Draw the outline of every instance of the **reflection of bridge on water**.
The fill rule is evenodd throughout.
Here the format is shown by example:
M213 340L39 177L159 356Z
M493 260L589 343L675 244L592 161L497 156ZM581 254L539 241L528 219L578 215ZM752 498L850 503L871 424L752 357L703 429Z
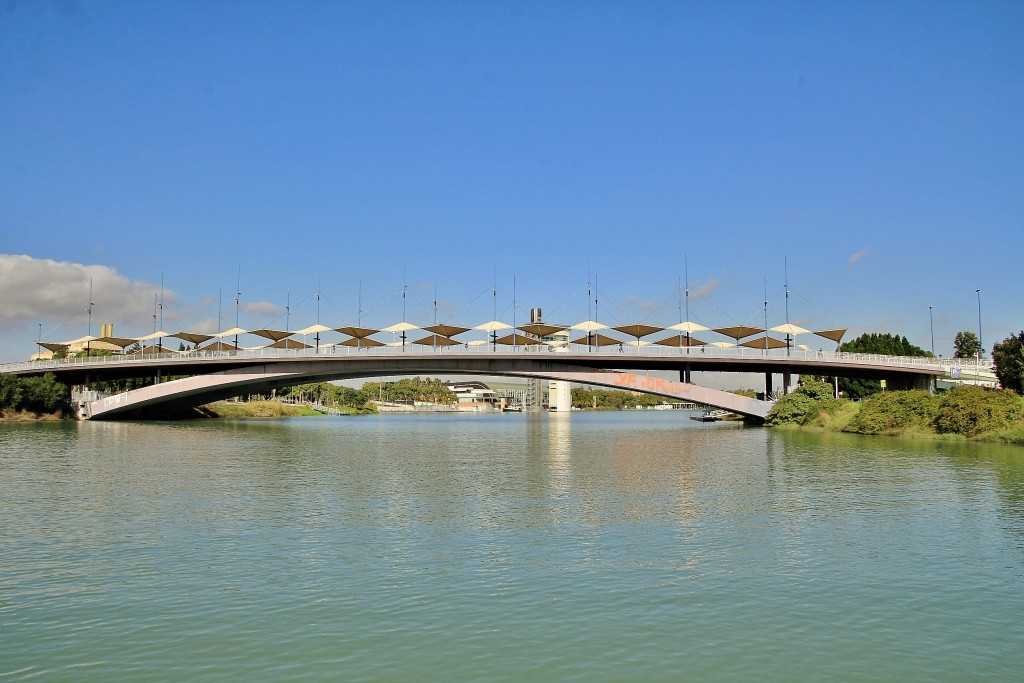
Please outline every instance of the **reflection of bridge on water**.
M763 419L771 405L767 402L692 384L691 372L759 373L765 375L765 396L772 395L772 375L781 375L784 388L790 386L792 377L800 374L886 380L889 388L928 388L934 378L948 374L951 363L973 368L976 361L826 352L795 349L773 351L744 348L683 349L640 347L620 347L614 351L569 348L555 351L545 347L498 348L462 345L435 349L389 348L269 349L150 355L118 355L0 365L0 372L35 376L50 371L68 385L87 385L91 382L139 377L157 378L154 385L87 402L80 410L85 418L110 418L157 415L247 393L264 393L275 389L313 382L388 376L428 374L498 376L552 379L639 391L728 410L752 418ZM651 371L672 372L680 381L650 376ZM186 377L168 381L166 377Z

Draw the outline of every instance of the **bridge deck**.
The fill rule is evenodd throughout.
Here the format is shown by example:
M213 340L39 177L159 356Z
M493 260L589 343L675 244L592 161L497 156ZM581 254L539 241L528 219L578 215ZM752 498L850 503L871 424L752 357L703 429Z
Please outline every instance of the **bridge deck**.
M403 365L414 365L418 361L451 365L462 359L473 361L485 358L509 361L545 359L586 368L637 370L678 370L688 367L693 371L703 371L808 374L876 379L904 373L940 376L946 374L951 366L974 368L978 365L974 359L942 359L794 350L787 356L784 350L729 349L685 350L664 347L626 347L621 351L571 349L566 352L554 352L545 347L502 347L499 351L486 347L453 347L436 349L409 346L404 349L386 347L363 349L333 347L324 351L271 349L231 352L223 351L114 356L14 363L0 366L0 372L35 376L49 371L62 376L71 385L100 377L112 379L156 375L181 375L215 372L243 366L328 359L357 364L376 364L386 359L392 359Z
M545 347L502 348L456 347L445 349L400 348L342 349L335 347L323 353L307 350L270 350L136 356L109 356L0 366L0 371L23 375L52 372L68 385L132 377L181 377L89 403L85 408L86 417L114 417L142 411L163 410L193 406L244 393L263 393L279 388L320 381L399 375L460 374L549 378L623 388L689 400L762 419L770 406L766 403L693 384L636 374L632 371L673 371L685 377L688 372L709 371L798 374L891 379L912 386L946 371L935 359L797 352L788 355L749 349L718 349L687 353L680 349L632 347L611 352L582 350L553 351Z

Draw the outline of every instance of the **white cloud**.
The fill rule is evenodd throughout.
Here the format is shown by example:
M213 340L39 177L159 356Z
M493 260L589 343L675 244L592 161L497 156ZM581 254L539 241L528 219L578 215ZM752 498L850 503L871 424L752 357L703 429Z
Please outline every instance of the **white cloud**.
M625 309L631 307L646 311L651 311L655 310L660 306L656 302L649 300L643 300L635 294L629 294L619 304L620 308Z
M0 254L0 323L9 327L20 327L41 322L66 326L84 325L88 319L89 289L92 280L93 332L97 332L101 322L114 322L118 333L143 333L151 328L155 302L160 292L159 285L128 279L109 266L81 264L34 258L26 255ZM177 302L176 292L164 289L164 306Z
M852 266L864 257L869 254L869 249L862 249L851 255L847 264Z
M260 302L242 302L242 308L247 315L262 316L266 318L277 318L284 314L283 309L270 302L258 301Z
M216 317L206 317L193 321L188 327L188 331L207 334L212 334L218 330L218 321ZM165 330L169 332L178 331L184 331L182 330Z
M716 279L712 279L699 287L695 290L690 291L690 298L701 299L707 297L717 289L720 284L720 280Z

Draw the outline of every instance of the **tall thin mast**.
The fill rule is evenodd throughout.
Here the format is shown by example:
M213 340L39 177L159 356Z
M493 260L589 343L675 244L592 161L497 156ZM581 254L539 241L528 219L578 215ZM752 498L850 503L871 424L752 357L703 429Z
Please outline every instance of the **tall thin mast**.
M235 299L236 319L235 328L239 328L239 315L241 291L240 290L240 266L238 269L238 274L236 282L236 295ZM236 331L234 339L234 345L237 352L238 346L238 335Z
M685 297L686 307L686 322L690 321L688 305L689 294L688 279L688 258L686 254L684 254L684 268L686 279ZM689 328L686 332L687 348L687 353L690 353L690 341L691 343Z
M767 323L768 319L767 314L767 309L768 301L767 292L766 277L763 278L764 296L764 314L765 336L765 352L767 352L769 343L768 339L767 330Z
M164 273L161 273L161 282L159 304L159 329L163 330L164 287Z
M93 278L90 278L89 285L89 294L87 310L88 314L87 337L91 337L91 324L92 312L94 305L93 300ZM86 344L87 358L91 350L91 340L87 340Z
M161 273L161 282L159 304L158 308L159 310L159 330L163 332L163 319L164 297L164 273ZM158 340L158 349L162 351L162 336Z
M496 258L492 262L492 309L493 307L492 315L493 315L492 319L496 324L497 319L496 310ZM497 331L495 328L492 332L492 351L496 351L496 345Z
M592 310L590 306L592 292L591 271L590 256L588 252L587 263L587 299L588 307L587 320L589 321L593 320L592 314ZM592 336L592 330L588 328L587 332L588 352L591 350Z
M320 275L318 272L318 280L316 294L317 323L318 327L320 324L320 298L321 292L320 288L321 284ZM315 352L318 353L320 337L320 333L318 328L315 337Z
M785 288L785 304L786 324L789 325L789 319L788 300L789 296L788 281L788 256L784 256L784 266Z
M516 320L516 279L514 274L513 279L513 308L512 312L513 328L512 332L513 350L515 350L516 346L516 328L515 324Z
M790 356L790 333L788 328L789 322L789 318L788 301L789 297L788 280L788 256L784 256L784 267L785 289L785 310L787 330L786 336L787 356ZM766 330L766 337L767 335L767 328Z

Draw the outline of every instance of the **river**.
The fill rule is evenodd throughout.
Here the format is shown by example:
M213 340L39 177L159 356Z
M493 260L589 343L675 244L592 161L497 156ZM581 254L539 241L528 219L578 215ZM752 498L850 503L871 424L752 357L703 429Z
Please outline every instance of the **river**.
M374 416L278 420L0 425L0 679L13 680L667 681L692 680L964 681L1018 680L1024 668L1024 448L766 430L733 423L700 424L673 410L616 413Z

